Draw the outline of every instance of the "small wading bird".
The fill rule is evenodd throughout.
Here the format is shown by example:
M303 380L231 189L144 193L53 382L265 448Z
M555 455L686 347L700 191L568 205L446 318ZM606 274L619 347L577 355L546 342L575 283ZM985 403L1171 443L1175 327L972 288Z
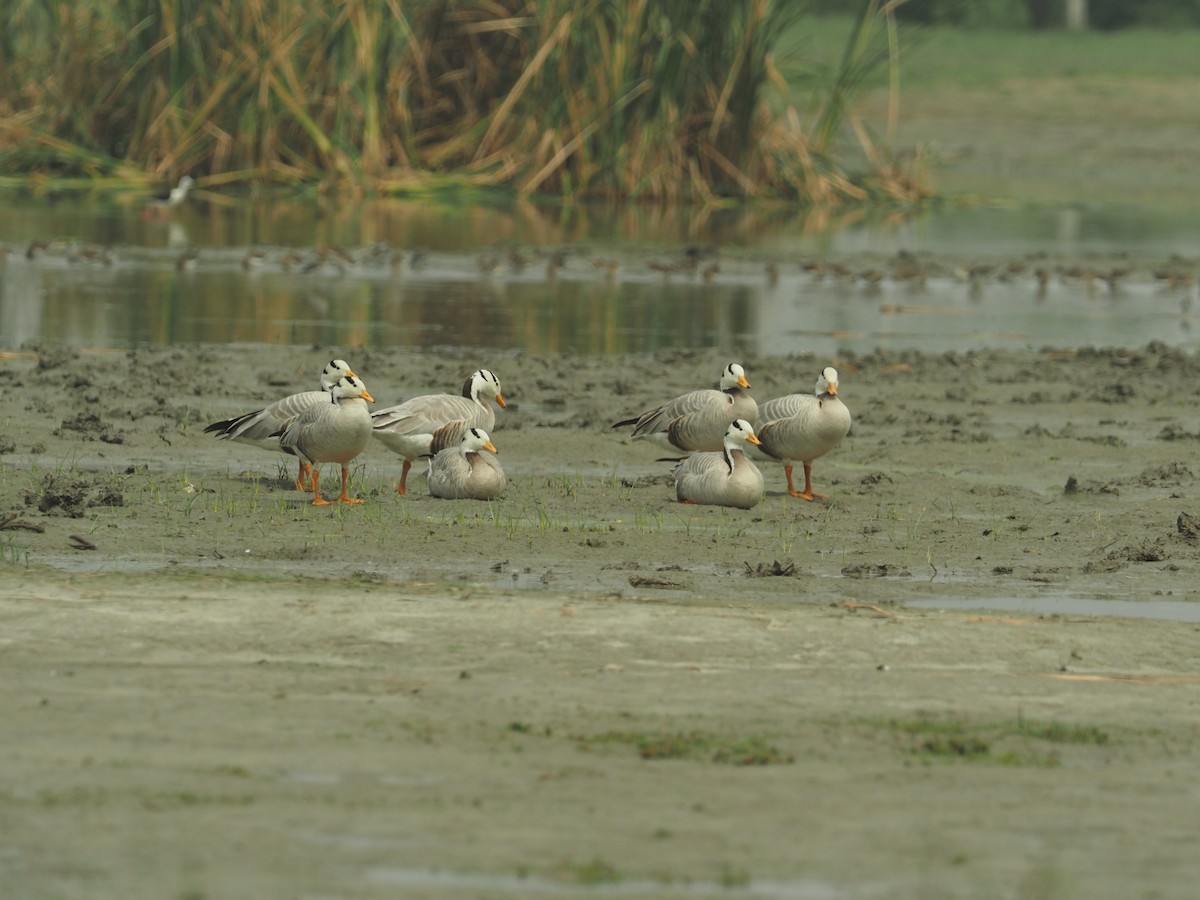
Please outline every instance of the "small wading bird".
M722 372L718 389L696 390L680 396L661 406L649 410L636 417L617 422L611 427L618 428L633 425L632 438L647 440L672 452L722 451L728 424L740 418L753 424L759 416L757 404L747 391L750 385L740 364L731 362Z
M362 382L355 375L344 375L332 388L324 401L310 405L279 433L279 442L284 451L295 455L311 467L311 487L313 494L313 505L331 505L320 494L318 464L329 462L339 463L341 467L341 486L340 502L354 504L365 502L348 496L349 465L365 448L371 436L371 418L366 404L374 401Z
M437 498L491 500L500 495L506 486L506 477L495 456L498 452L486 432L479 427L466 428L458 447L442 449L433 456L427 481L431 495Z
M832 367L825 367L818 376L814 394L793 394L767 401L760 409L761 422L756 431L760 450L783 463L790 495L810 501L827 495L813 493L810 467L813 461L833 450L850 431L852 416L838 395L838 371ZM797 461L802 463L805 479L804 491L796 491L793 481L793 466Z
M406 494L407 477L415 459L434 455L443 449L457 447L467 429L475 427L491 430L495 425L495 412L490 402L493 398L501 408L507 407L497 376L489 370L481 369L471 375L464 383L461 395L443 394L421 395L394 406L372 413L373 434L384 446L404 459L400 483L396 490L399 495Z
M143 209L143 216L149 218L166 214L182 203L195 183L191 176L184 175L175 187L165 194L149 199Z
M232 440L275 452L287 453L280 444L278 435L293 420L313 404L330 402L329 392L342 377L355 375L345 360L335 359L326 364L320 376L321 389L289 395L261 409L211 424L204 429L205 433L214 433L220 440ZM311 468L301 456L295 485L297 490L309 490Z
M723 452L696 453L679 462L673 471L677 498L682 503L713 505L749 509L758 504L763 494L763 475L744 452L744 445L760 443L749 422L743 419L739 419L729 425L725 435Z

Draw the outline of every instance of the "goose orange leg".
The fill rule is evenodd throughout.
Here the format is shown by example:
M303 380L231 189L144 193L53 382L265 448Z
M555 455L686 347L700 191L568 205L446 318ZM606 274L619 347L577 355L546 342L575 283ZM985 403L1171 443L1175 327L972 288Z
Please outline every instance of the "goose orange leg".
M295 489L301 491L312 489L311 476L311 468L305 461L299 461L299 470L295 484Z
M342 464L341 471L342 491L339 499L341 503L358 504L364 503L364 500L359 498L351 498L348 494L349 465Z
M793 467L789 464L785 464L785 473L787 478L789 494L795 497L801 498L811 502L815 498L827 499L828 495L815 493L812 488L811 475L811 465L804 462L803 467L805 478L805 486L804 491L799 492L794 488L793 479Z
M396 490L397 494L402 496L406 494L406 482L409 471L412 465L411 461L405 460L403 464L401 480L399 485Z
M319 487L319 473L317 467L312 467L311 472L311 486L314 496L312 504L317 506L330 505L331 501L325 500L321 495Z

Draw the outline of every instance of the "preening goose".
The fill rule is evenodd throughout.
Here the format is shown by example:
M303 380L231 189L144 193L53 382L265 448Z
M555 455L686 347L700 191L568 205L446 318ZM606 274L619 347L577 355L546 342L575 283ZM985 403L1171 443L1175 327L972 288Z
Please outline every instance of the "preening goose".
M215 433L218 439L235 441L277 452L285 452L280 444L279 435L289 422L311 405L319 402L330 403L329 391L342 377L355 375L345 360L335 359L326 364L320 376L320 390L297 393L283 398L261 409L208 425L204 433ZM309 488L309 466L301 457L296 482L297 491Z
M485 431L477 426L466 429L457 447L440 450L432 459L428 480L431 495L438 498L490 500L500 495L506 486L506 478L495 456L498 452Z
M325 396L326 402L312 404L291 421L280 434L279 441L285 452L293 453L311 466L311 484L314 505L329 505L320 493L318 464L326 462L340 463L342 488L339 500L344 503L362 503L362 499L351 499L348 494L349 463L365 449L372 431L371 418L366 404L374 401L361 381L355 375L344 375Z
M832 367L824 367L818 378L814 394L794 394L768 401L761 408L762 422L757 430L761 450L770 456L783 462L790 495L811 501L817 497L824 498L828 495L813 493L810 467L813 461L831 451L850 432L851 414L838 395L838 371ZM793 481L793 464L798 461L802 463L805 477L804 491L796 491Z
M744 452L745 445L760 443L750 423L742 418L728 425L724 440L724 449L720 452L702 452L693 454L677 464L674 471L677 499L684 503L714 505L750 509L759 503L763 494L763 475Z
M435 454L444 448L456 448L468 428L477 427L491 430L495 424L495 412L491 404L492 398L502 409L506 405L497 376L489 370L481 369L471 375L464 383L461 395L441 394L416 396L398 405L376 411L372 415L373 434L390 450L404 458L402 474L397 494L405 495L407 478L414 459Z
M727 425L740 418L753 424L759 417L757 404L747 391L750 385L740 364L730 363L722 372L718 389L697 390L684 394L661 406L647 411L637 417L614 423L613 428L633 425L632 438L648 440L672 452L722 451Z

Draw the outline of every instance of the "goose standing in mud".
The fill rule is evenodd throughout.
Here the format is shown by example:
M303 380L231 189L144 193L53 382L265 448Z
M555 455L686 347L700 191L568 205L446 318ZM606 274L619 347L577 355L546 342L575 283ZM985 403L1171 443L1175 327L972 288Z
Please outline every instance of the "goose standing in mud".
M814 394L794 394L768 401L761 406L762 423L757 430L761 451L783 463L790 495L810 501L828 496L813 492L811 476L811 463L835 448L849 432L852 422L850 413L838 394L839 375L834 367L825 367L818 376ZM796 491L793 481L793 466L797 461L803 464L805 486L803 491Z
M345 375L333 386L323 402L310 405L287 425L279 436L279 442L285 452L294 454L311 467L311 487L314 496L313 505L330 505L319 493L319 463L335 462L341 465L341 502L355 504L365 502L348 496L349 465L365 448L372 432L371 419L367 404L374 401L362 382L355 375Z
M490 370L480 369L471 375L464 383L461 395L439 394L417 396L401 404L376 411L372 415L373 434L384 446L404 459L400 483L396 490L399 495L406 495L406 482L413 461L421 457L431 456L446 448L456 448L468 429L474 427L490 430L495 426L495 411L490 402L493 398L501 408L506 407L499 380Z
M320 376L320 390L302 392L285 397L261 409L208 425L203 432L214 433L219 440L231 440L256 446L269 451L287 453L280 445L279 434L297 416L310 406L319 402L329 403L329 391L343 377L356 375L345 360L335 359L326 364ZM310 488L310 467L301 457L296 482L297 491Z
M717 452L723 449L726 430L731 422L741 419L753 424L759 417L758 405L748 392L750 385L740 364L731 362L722 372L718 389L695 390L682 395L663 405L647 411L638 416L615 423L614 428L634 426L631 437L650 441L671 452Z
M506 486L506 478L495 456L498 452L486 431L476 426L466 429L458 446L441 450L432 458L428 479L431 496L447 499L464 499L491 500L500 495Z
M747 456L744 450L746 444L758 444L759 440L749 422L739 418L727 427L722 451L695 453L678 463L674 470L674 476L677 498L680 502L750 509L759 503L763 494L763 476L757 467Z

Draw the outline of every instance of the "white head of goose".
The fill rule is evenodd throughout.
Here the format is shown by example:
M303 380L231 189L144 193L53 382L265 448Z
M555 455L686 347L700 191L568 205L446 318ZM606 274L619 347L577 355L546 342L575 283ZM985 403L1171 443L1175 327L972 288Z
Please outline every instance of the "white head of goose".
M456 447L466 429L473 427L493 429L496 419L491 400L504 409L506 404L498 377L490 370L479 369L466 379L460 395L444 394L420 395L398 405L376 411L372 416L374 436L390 450L405 459L397 494L405 495L408 474L415 459L433 454L447 447ZM436 433L440 441L433 440Z
M470 427L465 430L457 447L443 449L436 453L431 461L428 479L431 496L447 499L467 499L490 500L500 495L506 486L506 478L496 458L498 452L486 431L477 427Z
M355 374L345 360L335 358L325 365L320 375L320 390L307 391L287 396L263 408L210 424L204 429L204 433L214 433L218 439L235 441L275 452L284 452L278 437L286 425L313 403L329 403L329 392L343 376ZM296 483L297 490L310 489L310 466L301 458Z
M757 430L761 450L770 457L780 460L784 465L789 494L809 501L828 496L812 491L811 462L833 450L849 432L852 422L851 415L838 394L839 378L837 370L828 365L819 374L813 394L794 394L768 401L761 406L762 423ZM804 491L796 491L793 481L793 464L798 461L802 463L805 477Z
M314 505L329 504L320 494L318 464L325 462L335 462L341 465L342 489L339 500L344 503L362 503L361 499L351 499L348 494L349 463L365 449L371 434L371 418L366 404L374 400L358 376L350 374L341 377L325 396L325 402L314 403L307 407L284 428L279 439L283 451L294 454L312 467L311 484Z
M749 422L739 418L726 429L723 451L697 453L680 462L674 471L677 500L686 503L714 505L748 509L758 504L763 494L763 478L761 473L744 452L746 444L758 444L759 440Z

